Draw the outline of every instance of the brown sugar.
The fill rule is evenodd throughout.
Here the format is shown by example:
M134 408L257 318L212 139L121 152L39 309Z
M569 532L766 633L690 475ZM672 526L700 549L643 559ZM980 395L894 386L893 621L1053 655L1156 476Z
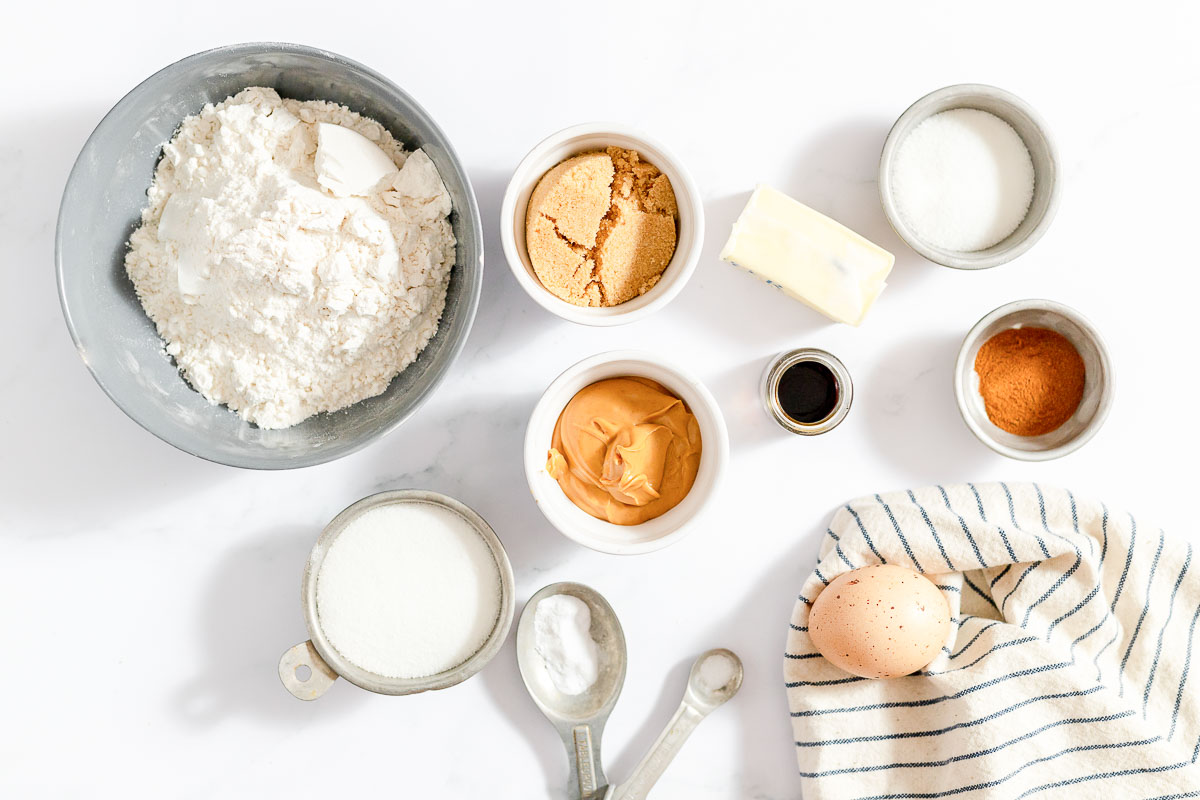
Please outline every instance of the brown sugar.
M975 362L975 368L980 380L980 391L988 417L993 424L1010 433L1022 436L1039 436L1054 431L1072 417L1082 400L1086 375L1083 359L1067 338L1055 331L1042 328L1017 328L1003 331L990 338L979 350Z
M676 249L677 202L669 179L651 164L643 162L635 151L612 147L571 157L544 174L530 197L526 223L526 246L535 274L547 290L570 303L582 306L616 306L643 294L657 283Z

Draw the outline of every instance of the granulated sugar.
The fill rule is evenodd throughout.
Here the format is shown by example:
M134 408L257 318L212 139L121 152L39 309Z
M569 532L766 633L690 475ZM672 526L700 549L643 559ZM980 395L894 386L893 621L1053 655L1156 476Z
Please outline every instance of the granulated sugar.
M324 558L317 580L317 609L320 625L332 646L353 664L379 675L396 678L414 678L435 674L462 664L482 646L493 628L501 607L500 573L489 547L476 530L456 513L429 503L404 503L378 507L357 518L338 536Z
M963 108L940 112L919 123L898 146L892 170L893 195L901 217L921 241L947 250L971 252L989 248L1009 236L1020 224L1029 209L1034 189L1034 169L1030 155L1018 133L1007 122L985 111Z

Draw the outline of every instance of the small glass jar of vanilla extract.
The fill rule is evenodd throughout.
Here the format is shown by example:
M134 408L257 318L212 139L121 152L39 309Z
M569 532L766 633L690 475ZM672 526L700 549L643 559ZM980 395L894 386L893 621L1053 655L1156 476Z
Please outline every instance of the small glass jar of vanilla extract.
M784 429L799 435L818 435L833 429L845 418L850 409L853 397L853 386L849 372L839 359L827 352L816 348L802 348L784 352L772 359L763 373L761 392L764 405L769 415Z

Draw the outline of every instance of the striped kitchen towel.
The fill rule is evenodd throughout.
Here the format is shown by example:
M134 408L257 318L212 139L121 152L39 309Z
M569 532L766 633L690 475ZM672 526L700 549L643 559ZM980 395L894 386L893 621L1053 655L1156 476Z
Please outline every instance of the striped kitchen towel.
M1111 798L1121 800L1200 798L1200 678L1189 676L1200 609L1200 565L1192 566L1192 546L1097 503L1075 498L1070 492L1027 484L996 484L925 488L858 499L838 510L822 542L819 564L804 585L793 615L786 646L785 679L805 800L945 798ZM940 656L920 674L888 681L853 678L817 655L806 630L811 602L836 574L879 562L908 566L931 576L949 599L954 625Z

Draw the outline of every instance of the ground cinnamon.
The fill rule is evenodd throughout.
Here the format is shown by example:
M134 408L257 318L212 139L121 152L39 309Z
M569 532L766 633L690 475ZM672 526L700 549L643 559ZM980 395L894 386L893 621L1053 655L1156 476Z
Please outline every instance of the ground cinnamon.
M1082 399L1086 372L1083 360L1068 339L1055 331L1042 328L1017 328L1003 331L989 339L980 349L975 360L975 368L980 380L980 391L989 420L1003 430L1020 436L1036 436L1052 432L1071 418Z

